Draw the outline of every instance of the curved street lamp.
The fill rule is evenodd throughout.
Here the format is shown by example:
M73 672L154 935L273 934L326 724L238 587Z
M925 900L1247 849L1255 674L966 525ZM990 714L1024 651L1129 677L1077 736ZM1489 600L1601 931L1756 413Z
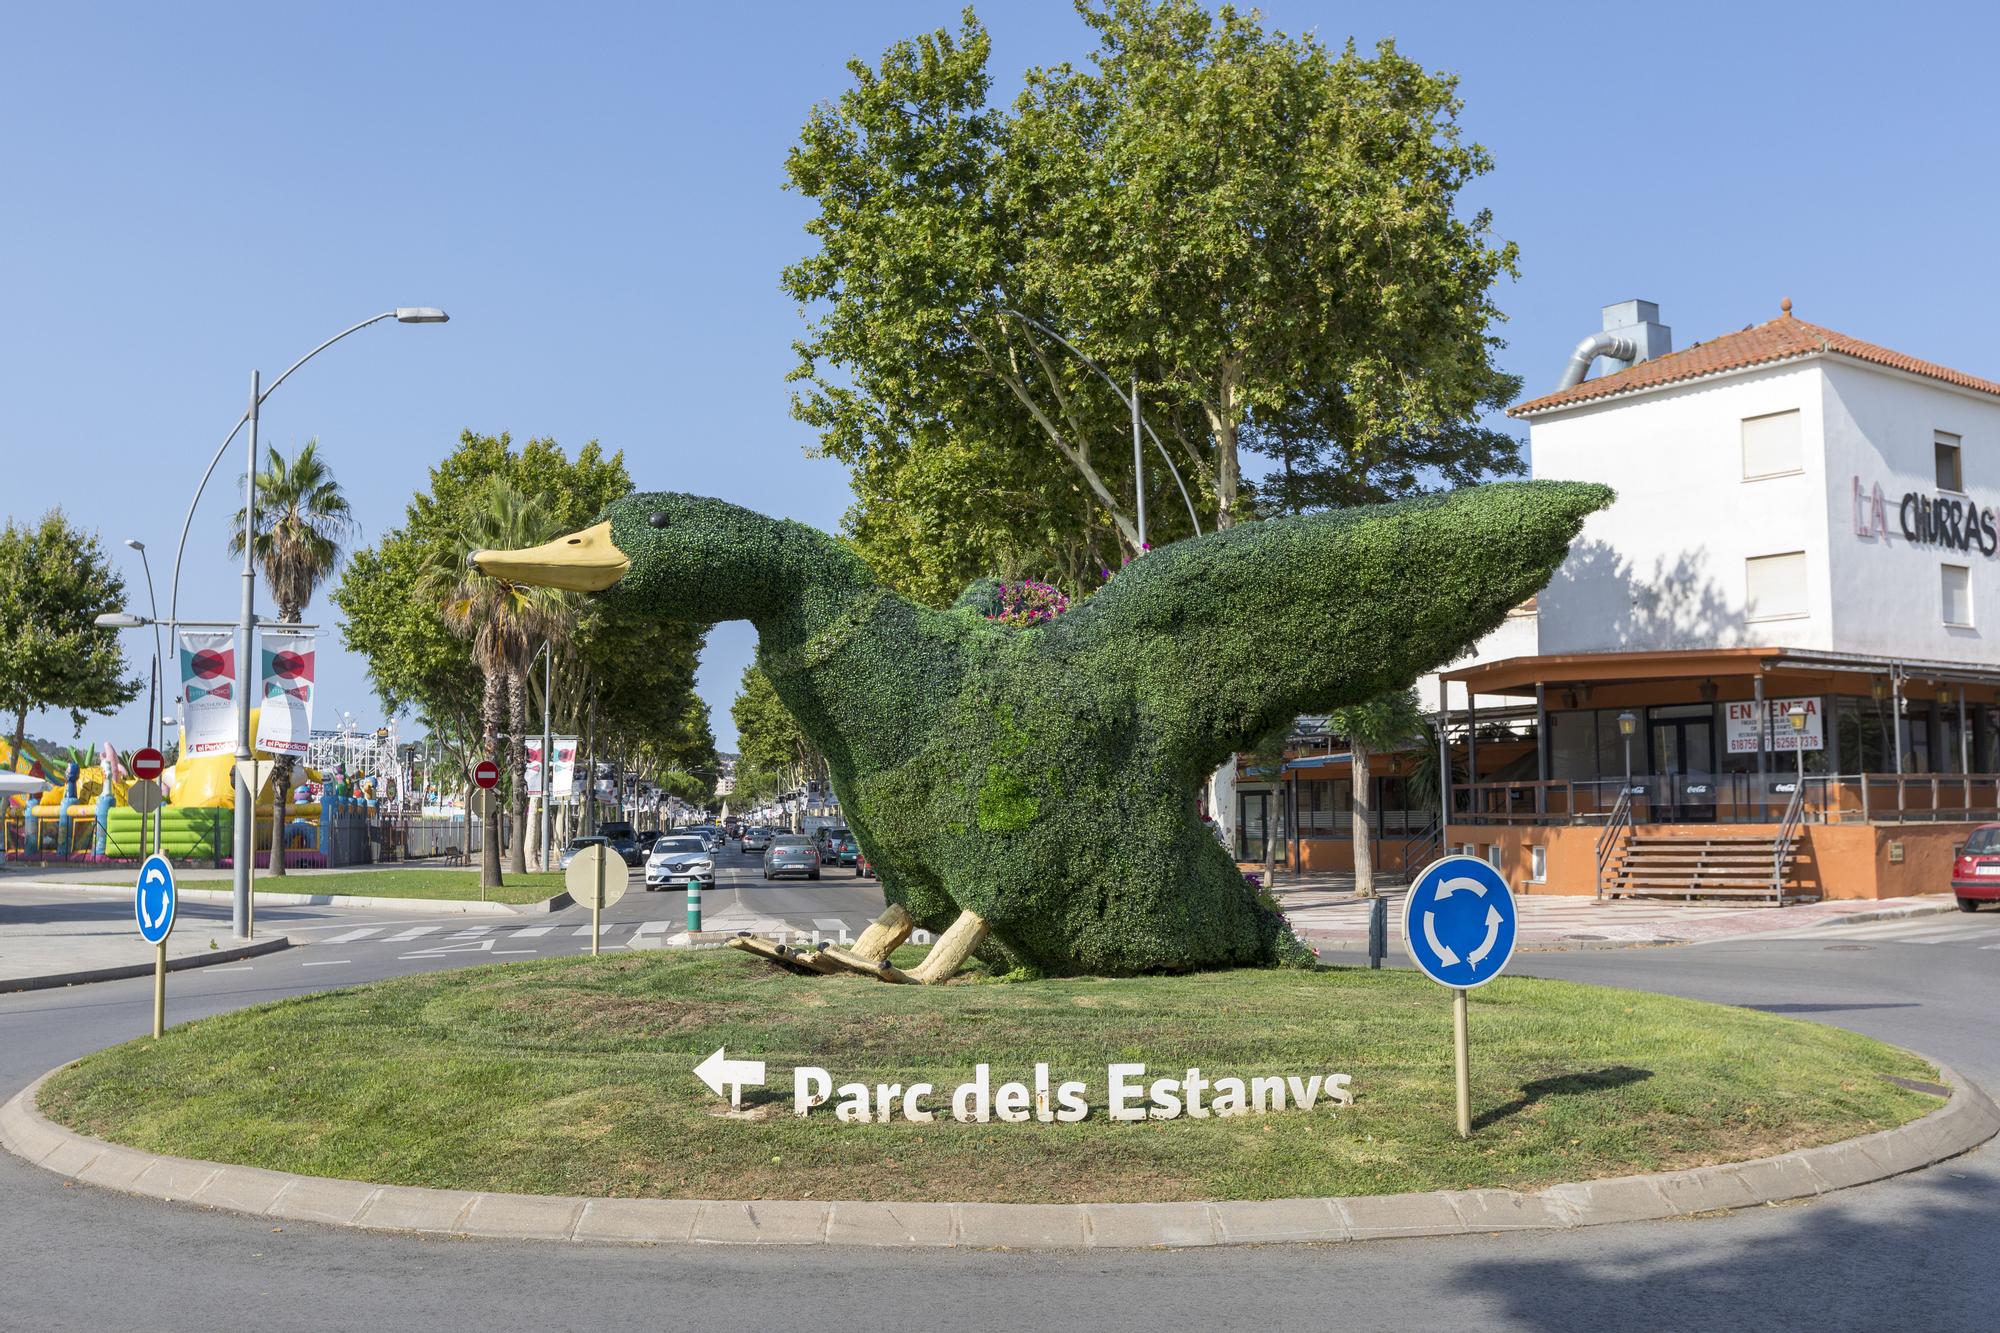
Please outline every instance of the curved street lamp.
M1135 438L1135 490L1138 500L1141 545L1145 544L1144 521L1143 476L1137 431L1142 427L1161 454L1183 497L1197 536L1203 534L1196 512L1184 483L1170 455L1152 427L1140 415L1136 392L1136 375L1132 394L1128 396L1102 366L1045 323L1017 309L1007 306L998 306L999 311L1019 319L1053 339L1102 378L1118 398L1133 414Z
M213 473L237 433L248 423L248 437L241 606L236 647L239 675L247 670L255 631L255 556L254 537L259 410L263 402L303 365L334 344L360 330L388 319L407 324L448 323L449 315L436 307L398 307L365 319L337 333L303 355L264 388L258 371L252 372L249 406L212 456L188 508L177 547L170 591L169 626L178 626L178 588L186 544L195 511ZM235 780L232 926L236 937L247 938L250 932L249 902L251 861L254 856L255 827L254 794L242 773ZM252 759L249 692L238 680L236 758L239 765ZM274 829L274 854L281 854L282 833Z

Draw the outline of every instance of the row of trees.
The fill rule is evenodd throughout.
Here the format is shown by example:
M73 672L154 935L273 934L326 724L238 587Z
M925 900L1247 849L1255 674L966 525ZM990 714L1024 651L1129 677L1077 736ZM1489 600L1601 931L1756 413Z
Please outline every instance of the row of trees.
M451 454L431 469L428 488L413 496L402 524L351 557L333 599L343 613L343 642L367 662L370 679L388 710L413 710L462 772L487 755L501 765L516 829L532 835L522 740L538 732L545 708L556 731L580 735L579 775L605 761L670 789L702 796L712 789L716 757L706 709L692 689L702 630L607 608L572 594L513 586L472 568L467 557L472 550L532 546L586 525L632 487L621 452L607 455L592 441L570 459L552 439L531 439L517 449L508 435L488 436L467 431ZM492 820L482 850L482 872L489 886L501 882L500 821ZM545 651L554 655L553 697L544 699L537 659ZM517 836L505 853L510 871L525 870L527 836Z
M779 698L766 673L754 663L744 671L730 714L737 728L739 756L735 787L742 801L756 803L799 788L809 782L824 781L828 775L826 760Z

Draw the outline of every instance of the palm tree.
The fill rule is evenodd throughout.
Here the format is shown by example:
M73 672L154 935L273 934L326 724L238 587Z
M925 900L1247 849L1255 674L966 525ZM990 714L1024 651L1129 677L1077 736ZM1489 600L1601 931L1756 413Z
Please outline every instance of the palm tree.
M1352 834L1356 895L1363 897L1375 897L1373 854L1374 821L1371 814L1371 755L1396 748L1422 733L1423 715L1414 689L1407 688L1387 693L1329 714L1329 728L1347 739L1351 753L1352 793Z
M482 677L481 726L484 753L498 758L500 725L512 713L517 720L510 730L518 737L525 729L525 704L509 705L553 619L561 596L547 589L516 586L476 570L465 554L427 568L422 585L437 598L447 628L470 643L474 664ZM454 544L458 552L535 546L557 535L558 526L538 501L515 490L503 479L495 476L472 498L460 521ZM488 819L483 835L481 855L482 885L489 890L502 886L500 820ZM512 758L515 795L522 805L525 752L517 740ZM524 845L517 826L514 870L524 870Z
M273 446L257 479L253 555L277 604L280 622L298 624L316 589L334 573L344 544L359 532L348 503L333 473L317 453L317 439L309 439L289 461ZM274 775L274 819L269 874L280 877L285 873L283 848L288 793L296 760L287 755L278 761ZM244 512L240 507L233 518L229 554L240 557L244 548Z

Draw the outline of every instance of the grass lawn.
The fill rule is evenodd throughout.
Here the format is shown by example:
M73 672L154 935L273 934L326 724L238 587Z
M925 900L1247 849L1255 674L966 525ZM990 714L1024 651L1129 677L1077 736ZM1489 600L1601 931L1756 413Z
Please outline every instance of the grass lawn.
M258 887L269 891L385 897L475 900L482 898L479 872L476 866L469 869L421 868L362 871L344 871L284 876L282 885L261 873L256 880ZM504 876L505 885L482 895L489 900L513 904L538 902L564 890L562 872L531 872Z
M1491 1186L1530 1188L1564 1180L1737 1160L1857 1135L1919 1116L1940 1104L1881 1076L1933 1077L1925 1063L1867 1038L1817 1024L1691 1001L1525 978L1505 978L1472 993L1474 1138L1462 1143L1453 1132L1449 993L1407 971L1254 971L1176 977L899 987L861 978L797 978L732 950L539 960L402 978L204 1019L88 1057L43 1087L43 1111L72 1128L152 1151L372 1182L588 1196L1039 1201L1246 1199ZM1350 1073L1355 1105L1223 1118L1116 1123L1105 1118L1107 1063L1145 1062L1148 1076ZM948 1119L948 1091L990 1062L994 1081L1031 1080L1037 1060L1088 1085L1092 1114L1081 1123L961 1124ZM803 1121L790 1113L792 1068L825 1066L837 1081L938 1084L935 1123L846 1124L824 1107ZM768 1061L767 1119L725 1119L692 1068L721 1044L734 1056Z

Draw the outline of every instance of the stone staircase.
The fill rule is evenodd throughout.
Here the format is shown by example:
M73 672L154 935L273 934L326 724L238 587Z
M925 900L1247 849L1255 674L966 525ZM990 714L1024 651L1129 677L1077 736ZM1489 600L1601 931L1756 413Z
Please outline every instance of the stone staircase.
M1778 907L1820 899L1817 890L1788 887L1780 891L1775 885L1787 885L1799 853L1798 839L1784 831L1767 834L1718 834L1706 836L1670 836L1646 833L1636 828L1625 838L1612 863L1605 896L1613 898L1724 902L1747 906Z

